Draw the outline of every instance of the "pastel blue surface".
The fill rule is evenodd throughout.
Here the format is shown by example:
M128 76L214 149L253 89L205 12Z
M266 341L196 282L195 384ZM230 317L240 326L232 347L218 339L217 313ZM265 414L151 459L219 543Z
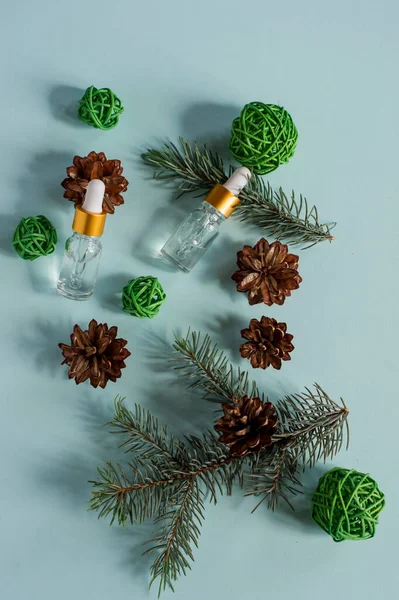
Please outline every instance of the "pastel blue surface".
M265 314L286 321L296 340L292 359L280 372L252 373L272 400L317 381L335 398L343 396L350 410L351 444L332 464L370 472L388 498L375 538L366 542L335 544L309 517L311 494L320 475L332 465L322 465L304 476L304 495L297 500L295 514L283 507L274 515L262 507L252 516L253 500L236 495L208 508L192 572L163 597L190 600L238 600L245 597L304 600L395 597L397 585L398 493L397 426L398 420L397 381L398 135L398 2L344 1L328 2L209 1L133 2L20 0L2 5L0 30L1 76L0 242L1 310L0 561L1 597L5 600L69 600L156 597L156 590L147 591L149 559L140 556L149 529L125 530L109 526L86 509L91 488L86 482L96 476L96 467L116 456L115 439L100 427L112 416L113 399L118 393L149 408L179 434L211 426L214 409L186 391L160 359L175 330L185 333L189 326L211 333L237 365L248 366L239 356L240 330L253 318ZM301 288L281 307L250 307L229 278L235 267L235 253L243 243L255 244L261 233L231 219L212 249L190 275L171 272L156 259L157 252L180 219L199 201L188 197L176 201L173 189L151 181L151 171L140 164L139 151L181 135L225 151L231 122L246 102L254 100L283 104L292 115L300 133L297 151L291 162L270 175L270 184L301 192L318 207L321 221L337 220L336 240L300 253ZM54 288L64 241L70 234L74 206L62 197L61 182L73 156L94 150L122 160L130 185L123 205L107 221L98 287L92 301L80 304L57 297ZM57 344L67 340L74 323L87 324L92 317L118 326L132 353L122 379L102 391L68 381ZM9 246L12 234L21 216L44 214L56 225L61 240L54 255L30 263L20 260ZM71 108L88 85L112 87L126 107L117 128L107 133L85 126L72 116ZM132 276L158 275L169 298L154 320L137 320L120 311L120 289Z

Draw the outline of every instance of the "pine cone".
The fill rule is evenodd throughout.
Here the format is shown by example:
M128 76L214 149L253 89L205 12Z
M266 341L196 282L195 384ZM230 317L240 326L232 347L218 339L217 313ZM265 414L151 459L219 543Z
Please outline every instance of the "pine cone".
M222 404L224 415L217 422L215 429L223 434L220 437L220 441L230 447L230 452L232 456L244 456L249 453L257 453L263 448L272 444L272 437L276 430L276 425L278 418L276 410L273 404L269 402L263 403L259 397L249 397L246 395L241 398L234 398L234 405L226 404Z
M109 380L114 382L121 377L121 369L126 367L124 360L131 354L125 347L128 342L122 338L116 338L118 330L116 326L108 328L107 323L99 324L93 319L89 324L88 330L84 331L76 324L71 335L71 345L60 343L59 346L65 359L61 364L69 364L68 378L75 379L76 385L90 379L91 386L105 388Z
M289 353L295 348L292 344L293 335L286 333L287 329L286 323L278 323L275 319L262 316L261 321L255 319L251 319L249 328L241 330L241 335L249 341L240 345L240 350L241 356L250 360L252 367L266 369L270 364L276 369L280 369L282 361L292 360Z
M114 214L114 207L123 204L124 200L121 194L127 190L128 182L122 175L123 171L120 160L108 160L103 152L97 153L93 151L85 157L80 157L76 155L73 160L73 166L67 167L66 171L68 176L61 184L65 189L64 197L74 202L75 206L83 204L84 198L89 181L93 179L101 179L105 185L105 192L103 204L103 210L110 214Z
M253 247L246 245L237 254L237 263L239 270L233 274L232 278L236 283L238 292L249 292L248 299L250 306L263 302L270 307L274 303L282 306L286 297L291 295L291 291L297 289L302 280L297 271L299 256L288 253L288 246L276 241L270 244L263 238Z

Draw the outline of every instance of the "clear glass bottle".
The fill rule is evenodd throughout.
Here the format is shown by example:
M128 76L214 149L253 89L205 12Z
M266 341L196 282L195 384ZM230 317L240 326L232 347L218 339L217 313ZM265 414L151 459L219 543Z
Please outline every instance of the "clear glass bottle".
M87 300L92 296L95 287L102 247L99 237L82 235L78 233L74 232L72 236L68 239L65 246L65 250L57 287L59 293L71 299L80 300Z
M88 187L83 205L76 208L73 226L74 233L66 242L63 260L57 285L57 289L60 294L70 299L77 300L88 300L93 294L97 278L99 264L102 248L100 237L103 232L106 215L102 210L102 206L105 187L101 180L93 180L89 182Z
M238 196L249 180L251 173L247 168L241 167L235 171L224 185L217 184L211 191L198 209L191 213L182 223L160 251L161 256L173 265L185 272L190 272L206 251L218 234L220 226L232 213L239 203Z
M183 271L188 273L193 268L219 233L219 229L222 222L226 220L226 216L206 201L204 201L199 208L190 214L164 246L161 251L161 256L169 262Z

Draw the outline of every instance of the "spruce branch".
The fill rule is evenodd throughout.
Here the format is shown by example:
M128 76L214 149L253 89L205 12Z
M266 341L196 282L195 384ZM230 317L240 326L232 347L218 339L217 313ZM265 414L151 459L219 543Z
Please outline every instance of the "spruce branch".
M179 467L183 459L182 454L184 449L179 442L175 440L173 435L168 433L167 428L159 424L158 419L136 403L134 413L130 411L125 407L124 402L125 398L117 397L114 404L115 410L115 414L113 419L109 424L111 433L121 435L122 437L119 447L124 449L126 453L133 452L143 460L151 460L156 464L162 465L165 461Z
M125 407L121 398L115 400L115 418L109 423L112 433L122 435L120 447L133 456L128 472L121 467L110 462L103 468L98 470L98 479L91 482L93 486L90 508L97 511L99 517L110 517L111 524L115 521L124 526L128 521L133 525L150 518L160 525L150 542L151 546L145 553L158 552L151 570L151 583L159 577L159 593L168 586L173 589L173 582L190 567L189 559L193 560L192 544L197 545L203 514L203 499L205 491L209 493L210 501L217 502L218 494L231 494L234 481L243 487L243 460L229 455L228 449L220 443L213 432L208 432L201 437L187 436L184 441L175 439L150 413L137 406L133 412Z
M208 400L219 403L224 402L232 403L234 397L239 397L246 394L250 396L260 396L259 391L255 382L249 382L248 373L239 369L235 370L229 362L223 351L219 350L218 345L213 343L209 335L202 336L200 332L188 330L187 336L183 338L176 334L173 347L177 354L170 362L175 364L174 369L179 371L181 376L186 377L192 380L187 388L194 388L201 387L205 392L204 397Z
M317 460L332 458L341 448L346 434L348 446L349 440L349 430L347 422L348 410L341 398L341 405L333 401L319 385L315 383L314 392L305 387L305 393L289 395L275 404L279 417L279 432L272 438L277 442L283 442L291 447L300 465L312 467ZM212 341L209 335L205 335L203 340L200 333L190 330L185 338L175 335L174 349L179 354L173 361L181 375L193 380L189 387L201 387L205 392L204 397L212 401L233 403L233 398L244 395L259 396L257 384L249 381L248 373L232 367L224 354Z
M240 195L241 202L234 214L242 221L248 222L262 229L263 233L292 244L305 244L309 247L319 242L334 239L331 233L335 223L329 225L320 223L316 206L310 207L305 197L300 194L298 200L293 191L289 198L282 189L273 190L269 184L255 174ZM173 143L166 143L159 149L149 149L141 155L144 162L155 169L155 180L176 181L181 194L192 192L206 193L217 183L224 184L235 168L230 165L226 173L222 157L205 146L201 149L198 144L179 138L181 150Z
M270 452L254 464L246 482L247 491L245 496L263 496L254 508L252 512L258 509L263 502L267 501L268 508L274 511L277 508L280 497L294 510L294 508L287 494L295 495L300 492L301 483L297 477L298 467L297 459L287 444L274 444Z
M179 481L169 478L165 472L159 470L156 465L150 462L143 462L137 458L134 464L130 464L130 472L128 476L121 466L108 462L106 467L98 469L98 480L90 482L94 488L90 504L90 509L98 511L99 518L111 516L110 524L116 520L119 524L124 525L129 521L132 525L153 517L162 512L164 507L178 490Z
M125 469L110 462L103 468L98 469L98 478L94 482L90 506L101 517L106 517L123 525L140 523L152 518L158 527L149 541L150 546L146 553L156 553L151 570L151 583L159 579L159 594L168 587L173 588L174 582L191 567L193 559L193 547L197 546L203 517L205 495L215 504L220 494L231 494L234 484L246 489L246 495L261 497L254 510L265 501L273 511L281 498L292 506L290 497L300 491L299 468L314 465L315 460L331 458L341 449L347 427L348 408L335 402L316 383L314 390L306 389L304 393L287 396L274 404L279 416L271 440L271 445L261 448L258 454L234 455L227 446L220 442L214 431L205 432L201 437L190 435L181 440L175 438L147 411L137 406L130 412L119 397L115 400L115 418L110 422L111 432L121 437L120 447L131 460ZM260 397L256 384L249 381L248 374L232 367L225 356L207 335L189 331L185 338L175 337L174 348L177 354L174 363L179 372L191 380L189 387L202 387L207 399L215 402L232 404L237 397L250 394Z
M349 429L347 419L349 412L343 400L339 404L331 399L328 395L316 382L313 391L305 387L305 393L287 396L277 404L280 426L280 433L275 436L276 440L286 442L294 451L299 463L303 465L313 467L316 462L321 459L325 462L336 455L341 449L346 437L346 449L349 444Z
M198 540L204 515L203 493L194 479L188 479L184 486L179 503L158 518L156 522L161 524L151 541L153 545L143 554L158 553L151 568L150 588L156 579L159 579L158 596L168 587L174 591L174 583L180 575L184 575L191 566L189 560L194 561L192 544L198 548Z

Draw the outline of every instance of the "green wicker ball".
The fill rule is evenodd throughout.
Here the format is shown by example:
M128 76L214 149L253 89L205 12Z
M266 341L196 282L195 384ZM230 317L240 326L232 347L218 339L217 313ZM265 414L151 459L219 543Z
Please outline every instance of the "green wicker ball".
M297 130L290 114L282 107L272 104L266 104L259 102L252 102L244 106L240 116L233 120L230 141L230 150L237 161L260 176L277 169L280 165L288 162L295 152L298 136Z
M122 296L123 310L134 316L141 318L147 317L152 318L158 314L161 306L166 299L166 295L160 283L156 277L148 276L143 276L132 280L122 289Z
M44 215L38 215L40 216L23 218L20 222L15 231L13 238L13 246L18 255L23 259L33 261L39 257L51 254L55 249L58 239L56 230L50 221Z
M364 540L374 536L379 514L382 510L385 504L384 494L380 491L377 484L368 474L364 474L357 471L340 468L334 468L323 475L320 479L312 500L312 516L316 523L337 542L345 540Z
M79 103L78 115L80 119L89 125L102 130L109 130L115 127L118 123L120 115L124 110L120 99L108 88L98 89L91 85L86 91Z

